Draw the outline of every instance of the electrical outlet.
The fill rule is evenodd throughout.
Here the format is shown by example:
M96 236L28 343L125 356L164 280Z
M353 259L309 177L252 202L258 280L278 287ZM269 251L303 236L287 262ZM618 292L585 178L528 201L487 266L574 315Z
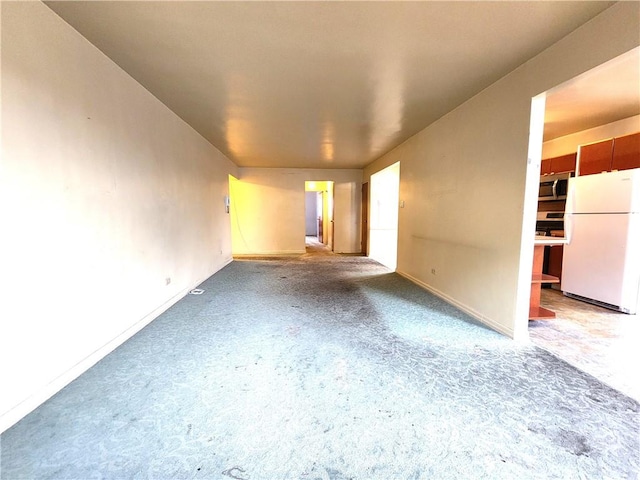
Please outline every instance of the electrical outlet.
M436 269L434 268L432 268L431 271L432 274L435 275L436 275Z
M165 284L168 285L171 283L171 279L172 278L168 277L165 280Z

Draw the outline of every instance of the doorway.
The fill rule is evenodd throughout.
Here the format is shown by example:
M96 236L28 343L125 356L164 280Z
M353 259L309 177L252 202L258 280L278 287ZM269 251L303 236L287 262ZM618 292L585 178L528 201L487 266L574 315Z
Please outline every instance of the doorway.
M322 210L323 192L305 191L305 237L315 237L317 241L322 242L323 238L322 232L323 228L323 214Z
M361 215L361 252L364 256L368 256L368 239L369 231L368 227L369 207L369 183L365 182L362 186Z
M544 174L550 175L567 174L571 176L579 175L579 147L640 132L640 102L637 86L640 82L637 65L640 60L640 48L636 48L540 95L532 106L531 131L538 130L538 146L532 134L529 147L529 157L532 161L527 178L527 188L536 190ZM640 390L633 367L640 359L637 347L640 342L640 328L637 315L627 315L563 295L563 250L566 246L545 247L543 273L560 279L558 284L543 284L540 294L540 304L555 314L555 318L530 320L525 318L523 323L532 342L616 389L640 401ZM525 222L536 223L535 231L545 231L542 219L554 217L562 219L566 206L564 200L535 202L537 195L527 190L525 209ZM558 236L570 242L572 236L568 229L555 226ZM523 262L521 269L528 268Z
M319 245L324 247L330 251L333 251L333 203L334 181L305 181L305 245L307 249L311 248L317 250Z
M372 175L370 181L370 194L369 253L370 257L392 270L396 270L397 262L398 228L399 190L400 182L400 161Z
M225 200L225 211L229 216L231 235L232 254L235 254L247 247L247 244L240 226L239 216L239 212L241 201L241 188L240 181L232 175L228 175L229 187L229 195Z

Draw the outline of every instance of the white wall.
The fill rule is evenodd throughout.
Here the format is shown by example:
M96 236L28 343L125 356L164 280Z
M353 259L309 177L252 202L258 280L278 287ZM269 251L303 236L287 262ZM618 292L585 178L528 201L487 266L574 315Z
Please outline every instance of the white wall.
M400 201L406 201L399 218L398 272L431 290L498 331L519 339L526 339L531 270L525 267L532 264L535 222L531 213L529 222L523 223L525 207L535 209L535 188L528 188L525 203L525 182L528 174L538 178L541 154L528 159L529 123L532 97L638 46L640 42L640 2L622 2L614 5L603 13L417 134L366 168L365 178L391 164L401 160ZM542 134L535 136L541 153Z
M614 122L560 137L543 143L543 151L542 158L551 158L571 153L577 152L578 146L591 143L610 138L622 136L638 132L640 131L640 115L631 117Z
M306 169L276 168L239 168L239 182L235 184L231 203L235 205L238 222L236 235L234 229L233 254L293 254L305 252L305 181L335 181L334 252L339 253L352 253L360 251L360 209L362 177L362 170Z
M0 215L3 233L0 237L0 319L0 427L2 431L50 396L158 315L186 292L231 261L230 224L222 201L228 190L228 173L237 174L235 165L40 2L2 2L2 159L0 177Z

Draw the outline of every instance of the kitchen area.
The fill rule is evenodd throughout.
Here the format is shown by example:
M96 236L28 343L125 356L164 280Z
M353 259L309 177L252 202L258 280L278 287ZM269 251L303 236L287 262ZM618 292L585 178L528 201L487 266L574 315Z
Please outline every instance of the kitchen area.
M558 284L565 295L628 314L637 314L640 275L640 132L579 146L576 156L575 170L541 175L536 230L536 243L540 266L534 270L534 275L538 275L541 283ZM545 312L532 312L531 319L545 319ZM542 161L552 169L556 158ZM571 163L566 161L566 168L571 168Z
M640 313L640 131L577 146L577 152L543 160L539 191L529 328L530 338L535 343L626 394L640 401L640 387L634 367L639 361Z
M533 343L640 402L640 384L635 367L640 361L640 91L640 47L546 92L545 124L536 221L528 334Z

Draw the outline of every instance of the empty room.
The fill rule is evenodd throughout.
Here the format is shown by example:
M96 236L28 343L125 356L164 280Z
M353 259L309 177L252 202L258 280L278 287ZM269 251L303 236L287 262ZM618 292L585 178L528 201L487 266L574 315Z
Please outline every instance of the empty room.
M637 87L640 76L640 2L456 2L48 1L0 1L1 158L0 173L0 479L255 479L636 478L640 473L640 395L632 369L640 336L636 312L640 302L640 101ZM625 209L605 212L626 225L605 242L581 235L581 192L586 184L628 199ZM573 290L572 283L599 278L607 280L593 291ZM622 245L576 257L577 245Z

